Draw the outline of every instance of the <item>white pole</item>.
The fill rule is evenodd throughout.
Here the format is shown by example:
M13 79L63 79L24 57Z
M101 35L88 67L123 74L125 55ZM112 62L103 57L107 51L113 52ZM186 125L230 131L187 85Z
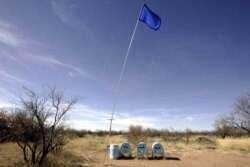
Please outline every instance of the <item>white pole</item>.
M122 69L116 88L115 94L115 98L113 107L112 112L111 119L109 119L110 121L109 135L108 142L108 144L110 139L112 127L112 123L115 111L115 109L117 101L120 85L122 80L125 68L129 53L130 53L131 48L134 38L138 25L140 15L141 11L140 9L140 12L136 22L132 36L130 40L130 41L126 54ZM106 152L108 151L105 151L105 153L104 164L106 161Z
M111 133L112 126L113 116L114 116L116 104L118 96L120 85L121 81L123 77L124 71L126 65L127 59L131 48L131 44L132 45L136 30L138 25L139 20L138 18L132 35L129 45L129 46L127 50L125 59L123 64L122 71L121 71L119 80L117 84L116 90L115 99L114 103L111 117L110 122L110 131Z

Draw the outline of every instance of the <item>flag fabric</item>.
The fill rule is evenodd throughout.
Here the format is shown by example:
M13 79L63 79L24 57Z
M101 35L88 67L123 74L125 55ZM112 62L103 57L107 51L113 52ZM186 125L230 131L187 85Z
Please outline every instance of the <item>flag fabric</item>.
M139 20L143 22L148 25L151 29L158 30L160 28L161 24L161 18L156 14L150 10L146 4L144 4L140 14Z

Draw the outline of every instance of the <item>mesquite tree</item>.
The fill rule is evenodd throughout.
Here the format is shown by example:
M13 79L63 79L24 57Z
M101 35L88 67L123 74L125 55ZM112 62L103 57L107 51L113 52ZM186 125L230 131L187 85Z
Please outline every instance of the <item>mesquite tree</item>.
M229 120L236 128L240 128L244 130L250 135L250 93L243 95L238 98L236 102L234 107L234 111L230 113Z
M226 115L222 115L220 116L216 119L214 124L215 130L216 135L217 135L222 138L224 139L225 138L228 136L230 136L234 134L232 133L236 130L235 129L231 123L229 123L231 122L227 120L230 118Z
M50 152L55 151L62 148L66 143L64 132L65 126L66 117L66 113L71 110L78 100L75 98L68 100L66 100L62 92L58 91L54 88L50 88L46 90L41 94L25 88L23 93L17 96L18 103L10 119L11 131L14 138L17 143L22 150L24 158L24 161L28 164L36 164L41 165L46 157Z
M231 133L231 134L237 131L237 130L241 130L245 131L249 136L250 134L250 93L249 93L241 96L237 99L234 105L233 111L232 111L229 113L222 116L215 121L215 125L216 131L222 134L222 137L225 137Z

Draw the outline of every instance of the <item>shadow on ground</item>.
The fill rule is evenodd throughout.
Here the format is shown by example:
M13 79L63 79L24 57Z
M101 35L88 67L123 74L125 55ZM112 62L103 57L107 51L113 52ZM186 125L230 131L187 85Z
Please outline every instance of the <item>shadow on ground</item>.
M152 158L154 157L149 157L144 159L151 160L167 160L180 161L181 159L177 157L162 157L156 158L158 157Z
M121 160L137 160L135 159L140 160L167 160L178 161L182 160L180 158L171 156L172 157L169 156L167 157L163 157L155 158L157 157L153 158L151 157L145 158L147 157L143 158L131 157L124 157L117 159L118 161Z
M180 158L176 157L165 157L165 160L169 160L180 161Z

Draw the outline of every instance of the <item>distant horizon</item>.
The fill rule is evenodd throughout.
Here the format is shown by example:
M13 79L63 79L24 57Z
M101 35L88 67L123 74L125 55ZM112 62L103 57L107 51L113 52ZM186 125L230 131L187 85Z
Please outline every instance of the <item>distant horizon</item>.
M154 128L150 128L150 129L154 129L155 131L155 129L159 131L164 130L169 130L169 132L186 132L186 130L191 130L191 131L196 133L197 131L197 133L202 132L214 132L215 130L216 129L206 130L196 130L188 129L188 128L183 130L179 130L172 128L160 128L162 129ZM109 133L109 129L97 129L93 130L87 129L77 129L69 127L67 129L69 130L74 129L72 130L83 131L81 130L86 131L90 131L95 133L96 132L103 131ZM127 133L129 129L124 129L116 130L112 129L112 132L123 132ZM147 128L143 127L143 129L149 129ZM137 125L135 124L134 124L135 126Z

